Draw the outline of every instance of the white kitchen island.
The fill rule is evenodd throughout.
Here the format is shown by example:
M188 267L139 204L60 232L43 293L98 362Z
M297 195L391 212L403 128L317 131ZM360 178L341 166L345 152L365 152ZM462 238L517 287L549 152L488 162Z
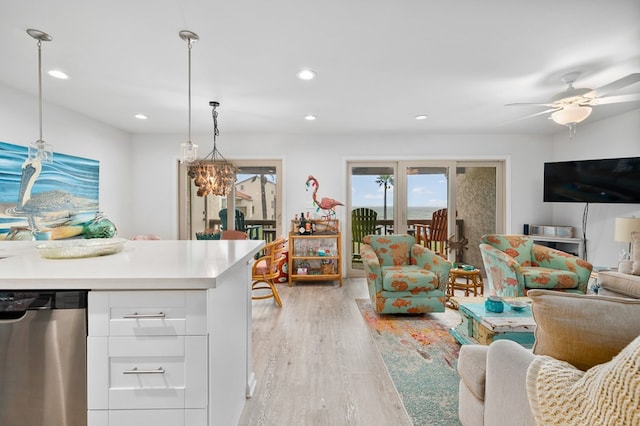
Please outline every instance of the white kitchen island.
M265 245L263 241L247 240L243 241L127 241L122 252L105 256L76 259L44 259L37 252L33 242L0 242L0 290L46 290L83 289L88 291L87 392L89 426L154 424L159 425L236 425L247 397L251 395L255 384L251 359L251 306L250 273L255 254Z

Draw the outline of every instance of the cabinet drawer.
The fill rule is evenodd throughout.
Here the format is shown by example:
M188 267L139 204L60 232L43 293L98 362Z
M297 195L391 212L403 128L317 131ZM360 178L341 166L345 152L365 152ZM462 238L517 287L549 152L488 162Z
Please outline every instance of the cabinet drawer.
M137 337L89 337L88 368L90 372L88 380L88 405L90 409L162 409L207 408L207 336L141 336Z
M151 292L129 291L104 292L92 291L89 295L89 336L142 336L165 335L206 335L206 291L157 291Z
M190 409L187 410L89 410L88 415L88 425L93 426L138 426L142 425L161 426L207 426L207 409Z

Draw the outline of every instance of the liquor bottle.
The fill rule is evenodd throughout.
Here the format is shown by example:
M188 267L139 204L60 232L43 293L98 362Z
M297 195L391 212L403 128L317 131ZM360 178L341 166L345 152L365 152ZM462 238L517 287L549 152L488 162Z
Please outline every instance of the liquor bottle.
M307 214L305 224L305 234L312 234L313 230L312 229L312 224L309 213L307 211Z
M304 235L306 232L306 223L305 219L304 212L300 214L300 223L298 229L298 231L300 235Z

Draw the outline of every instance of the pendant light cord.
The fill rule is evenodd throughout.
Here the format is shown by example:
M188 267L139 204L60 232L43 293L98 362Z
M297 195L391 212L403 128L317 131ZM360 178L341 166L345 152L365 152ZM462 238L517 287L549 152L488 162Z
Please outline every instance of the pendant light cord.
M191 103L192 105L191 98L191 60L192 40L188 38L188 143L190 144L192 143L191 136Z
M41 49L41 44L43 43L39 39L37 43L38 49L38 74L39 106L39 138L37 143L43 143L43 132L42 128L43 126L42 113L43 109L42 106L43 102L42 93L42 72Z

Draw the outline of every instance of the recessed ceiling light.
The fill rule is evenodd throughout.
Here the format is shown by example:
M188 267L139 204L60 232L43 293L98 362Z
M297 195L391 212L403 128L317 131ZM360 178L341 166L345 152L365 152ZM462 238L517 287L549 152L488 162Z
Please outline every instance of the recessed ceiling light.
M428 115L416 115L415 118L417 120L424 120L428 118Z
M313 115L307 115L303 118L308 121L312 121L317 119L317 116Z
M47 73L51 76L58 79L62 79L65 80L69 78L69 76L65 73L63 71L57 70L51 70Z
M317 74L313 71L308 69L305 69L300 71L297 75L299 79L304 80L311 80L315 78L316 78Z
M139 119L140 120L144 120L148 119L148 116L138 113L140 114L135 114L135 118Z

